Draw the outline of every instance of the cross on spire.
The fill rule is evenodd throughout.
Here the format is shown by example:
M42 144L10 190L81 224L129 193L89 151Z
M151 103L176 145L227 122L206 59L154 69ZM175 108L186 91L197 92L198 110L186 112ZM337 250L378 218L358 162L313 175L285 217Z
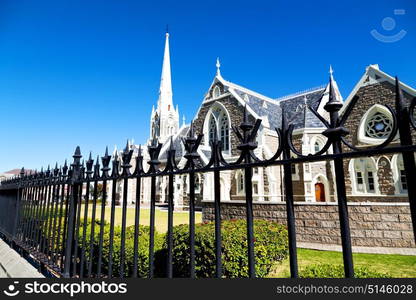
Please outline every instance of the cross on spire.
M219 57L218 56L216 62L217 74L216 72L217 76L221 76L220 69L221 64L220 63Z

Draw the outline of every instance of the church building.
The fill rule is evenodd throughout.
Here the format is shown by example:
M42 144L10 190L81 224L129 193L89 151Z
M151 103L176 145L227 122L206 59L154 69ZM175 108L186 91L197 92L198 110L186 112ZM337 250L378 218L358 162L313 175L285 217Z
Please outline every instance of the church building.
M294 126L293 143L301 154L316 153L322 149L327 139L321 134L325 129L325 125L307 108L312 107L322 116L328 120L328 113L323 109L329 98L329 84L309 89L287 96L276 98L266 96L227 80L223 77L219 60L217 59L215 75L193 119L194 131L204 135L203 140L198 150L202 163L207 164L211 156L209 143L216 135L222 142L222 153L226 161L232 162L238 158L238 139L231 129L233 125L238 126L242 121L245 106L251 120L262 119L257 138L258 146L254 153L261 159L271 158L278 146L278 138L275 129L280 127L283 112ZM394 78L380 70L378 65L369 65L345 102L345 106L355 95L359 95L360 99L346 125L351 134L347 137L355 147L368 147L384 141L392 128L392 117L384 104L394 105ZM349 201L367 201L397 202L407 201L403 162L400 155L392 155L376 158L356 159L345 161L348 197ZM172 142L176 152L176 161L179 167L183 167L186 161L183 157L185 150L181 139L187 135L190 125L180 121L179 108L174 105L172 87L169 42L169 33L166 33L161 79L157 106L152 108L148 143L156 137L163 145L159 158L162 170L166 164L167 152ZM295 201L311 203L324 202L336 202L333 162L324 162L293 164L292 175ZM284 202L283 170L281 166L255 168L253 172L253 184L254 202ZM244 175L242 170L221 172L221 201L244 201ZM214 201L213 174L206 173L197 175L195 189L198 207L202 207L204 202ZM175 180L174 204L177 210L187 210L189 187L186 175L176 175ZM157 181L157 202L162 204L167 202L167 192L168 182L167 177ZM142 202L148 203L150 199L150 178L144 178L142 186ZM416 91L403 83L402 88L407 102L416 95ZM330 66L329 75L338 100L343 101ZM129 191L129 202L135 202L135 183L131 181ZM145 163L149 158L147 151L143 151ZM139 145L131 145L137 155Z

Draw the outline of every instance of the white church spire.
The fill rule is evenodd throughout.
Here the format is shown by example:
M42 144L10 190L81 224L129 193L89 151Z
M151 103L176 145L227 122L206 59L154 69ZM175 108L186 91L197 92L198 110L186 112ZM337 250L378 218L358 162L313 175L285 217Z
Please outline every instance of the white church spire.
M169 33L166 31L165 40L165 45L161 77L160 85L158 102L156 110L152 111L150 132L151 134L151 138L157 138L162 144L166 141L168 137L177 133L179 126L179 119L178 108L173 107L173 102L171 76L170 51L169 46Z
M172 91L171 76L170 54L169 43L169 34L170 33L166 32L165 45L163 61L159 94L158 106L161 111L173 109Z

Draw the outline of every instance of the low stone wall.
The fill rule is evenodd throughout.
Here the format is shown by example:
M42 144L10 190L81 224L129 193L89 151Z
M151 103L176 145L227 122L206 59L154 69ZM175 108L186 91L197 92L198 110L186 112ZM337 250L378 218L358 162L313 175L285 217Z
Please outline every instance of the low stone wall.
M414 242L413 231L411 222L410 209L408 203L348 203L352 242L352 246L378 247L396 247L405 248L416 247ZM300 242L330 244L341 244L338 209L337 203L315 203L295 202L295 209L297 240ZM282 224L286 224L286 207L285 203L256 202L253 206L255 218L276 221ZM222 202L221 206L221 219L232 219L245 218L246 209L243 201ZM213 202L204 201L202 204L203 221L212 221L214 218Z

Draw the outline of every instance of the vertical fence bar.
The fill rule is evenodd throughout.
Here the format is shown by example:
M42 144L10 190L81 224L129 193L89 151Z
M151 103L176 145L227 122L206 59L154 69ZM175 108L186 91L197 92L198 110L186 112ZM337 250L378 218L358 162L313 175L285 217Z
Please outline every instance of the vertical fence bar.
M294 202L293 193L292 170L292 163L288 163L283 165L284 179L284 186L286 210L286 216L288 231L289 260L290 266L291 278L298 278L298 266L297 249L296 232L295 221ZM282 112L283 117L282 120L282 127L283 159L288 160L291 158L290 149L288 144L289 134L289 127L287 122L285 113Z
M222 269L221 246L222 242L221 235L221 208L220 206L221 194L220 171L215 169L214 174L214 211L215 217L214 215L215 221L215 242L216 264L216 277L221 279L222 275Z
M173 268L172 263L173 255L172 257L173 245L173 213L174 205L173 201L174 187L174 178L173 174L169 174L168 177L168 222L167 243L167 248L168 246L167 253L167 278L172 278L173 276Z
M141 190L141 174L143 170L143 158L141 149L140 145L136 159L136 167L134 173L132 174L136 176L136 183L135 206L135 212L134 235L133 266L133 270L132 277L137 279L138 275L138 253L139 237L140 215Z
M85 202L84 207L84 214L82 226L82 233L81 252L80 267L79 276L80 278L84 278L85 257L86 246L86 242L88 214L89 203L90 185L90 181L88 180L87 179L86 186ZM94 225L92 222L91 224L92 228Z
M31 247L32 249L36 249L36 242L35 244L36 236L36 231L38 219L39 212L41 207L41 201L40 203L42 188L40 185L41 181L39 178L36 194L36 196L32 220L31 229L31 238L30 236L31 243Z
M139 235L140 213L141 190L141 178L139 175L136 179L136 192L135 213L135 220L134 241L134 246L133 267L133 272L132 277L137 279L138 275L138 251Z
M68 228L69 212L70 198L74 188L73 184L70 183L71 181L73 171L71 169L68 175L68 181L66 185L67 190L64 208L64 218L63 222L62 241L61 250L62 264L61 264L63 269L64 267L64 258L66 246L66 239Z
M54 209L56 202L56 189L60 187L56 187L56 178L58 169L56 168L55 167L52 179L52 189L51 196L50 207L48 211L48 226L46 240L45 250L44 252L47 257L48 260L50 260L50 251L52 235L52 223L53 225L55 218L56 220L56 216L54 213Z
M43 249L44 234L43 233L46 222L45 217L46 219L47 208L50 196L50 189L49 178L46 178L44 182L43 192L42 194L41 203L41 207L39 219L39 226L38 228L36 242L37 240L38 250L41 254Z
M414 238L416 242L416 185L414 184L416 180L416 166L415 161L414 152L407 152L402 152L402 154L406 178L408 195ZM396 111L398 115L398 126L400 137L400 144L403 146L409 146L413 144L411 131L410 130L410 117L409 108L405 105L402 92L398 78L396 76L396 85L395 89L396 97ZM412 101L416 101L415 97Z
M252 167L246 167L245 170L245 177L244 175L245 183L246 207L246 212L247 232L248 258L249 278L255 278L255 269L254 246L254 232L253 225L254 227L253 220L253 206L252 183Z
M40 251L39 243L41 227L42 225L42 216L44 207L44 203L46 199L46 191L47 187L46 182L45 175L43 175L43 179L40 184L40 192L38 202L38 209L36 217L35 229L34 238L34 248L36 251Z
M16 242L18 234L18 228L19 220L21 216L21 214L20 210L21 210L23 206L21 202L22 202L22 200L24 189L23 176L24 178L24 169L22 169L20 173L20 176L18 180L18 186L16 204L16 208L14 221L13 228L12 232L13 244Z
M78 179L80 168L80 164L81 154L80 149L81 148L77 147L73 156L74 160L73 167L73 171L71 180L72 190L69 201L68 224L68 228L66 237L65 250L65 256L63 276L65 278L70 278L70 270L72 258L72 252L74 244L74 232L76 221L76 215L79 189L83 187L76 183Z
M87 277L90 278L92 274L92 269L94 253L95 228L96 208L98 191L97 192L98 186L98 182L96 181L94 182L93 195L92 211L91 220L90 237L89 244L89 248L88 269ZM84 251L84 255L85 257L85 253Z
M92 159L91 152L89 158L86 164L86 187L85 196L84 211L83 222L82 226L83 226L82 238L81 249L80 270L79 274L80 278L84 278L85 258L86 244L88 213L90 194L91 176L93 172L92 169L94 161ZM90 227L94 227L94 223L92 222ZM90 247L90 251L92 250Z
M189 202L189 230L190 256L190 278L195 278L195 172L191 171L189 175Z
M120 257L120 278L124 278L124 271L125 257L126 227L127 211L127 207L128 185L128 178L126 175L123 180L123 193L122 214L121 234Z
M32 193L34 188L31 186L32 182L29 182L28 184L26 198L25 203L26 201L25 208L25 213L23 226L22 233L22 242L23 242L25 246L27 242L28 231L30 220L32 206L32 202L33 198Z
M153 278L154 276L154 243L155 221L155 214L156 192L156 176L152 176L151 179L151 197L150 218L150 224L149 251L149 278Z
M155 215L156 193L156 177L158 169L159 162L158 158L162 145L156 138L154 138L148 148L150 159L148 163L150 165L149 172L152 176L151 177L151 193L150 222L150 226L149 249L149 275L148 273L149 278L154 278L154 244L155 222Z
M77 210L76 211L76 219L74 231L74 240L73 255L72 276L74 278L77 274L77 267L79 260L78 248L79 242L79 235L81 223L81 218L82 200L83 184L79 182L78 187L78 191L76 205ZM82 165L81 170L84 168Z
M345 186L345 181L343 159L338 157L334 159L335 178L336 184L337 195L340 226L343 254L344 269L345 275L348 278L354 277L354 271L353 262L351 241L349 221L347 201ZM348 134L347 130L341 126L339 126L340 122L338 112L344 104L337 99L333 88L332 79L331 75L329 89L329 99L323 108L330 113L330 123L331 127L323 132L332 142L333 154L342 154L341 139L342 136Z
M59 218L58 225L56 242L55 247L55 259L56 261L60 260L59 264L62 269L63 265L63 256L64 246L63 242L65 234L65 230L62 231L63 223L66 224L66 218L63 216L66 214L64 211L66 205L65 204L68 198L69 190L69 185L66 184L68 175L67 174L68 169L65 162L64 166L62 169L62 180L61 195L59 213Z
M31 200L30 209L28 217L28 221L26 235L26 243L27 247L31 247L32 239L31 240L32 234L32 226L34 218L34 213L37 206L36 203L38 188L36 185L36 184L35 180L33 183L31 195Z
M106 177L104 177L103 184L103 194L101 206L100 223L99 243L98 252L97 276L99 279L101 276L102 262L103 246L104 230L105 216L105 212L107 197L107 182Z
M113 258L113 253L114 235L115 213L116 196L117 186L118 166L118 162L117 158L118 154L117 151L114 156L113 167L113 171L112 178L113 176L112 185L112 197L111 201L110 222L109 243L108 265L108 278L112 278L113 268L112 270Z
M125 253L126 233L127 209L128 187L128 179L131 174L130 171L131 166L130 161L134 150L130 150L130 144L128 140L126 146L122 154L122 166L123 188L122 213L121 237L120 246L120 278L124 278L125 274Z
M60 179L61 181L60 174L61 175L58 171L57 181L56 192L55 201L56 201L54 213L54 218L52 228L52 237L50 251L50 255L53 263L57 264L56 257L56 252L55 246L58 242L56 240L58 236L57 231L57 222L61 222L61 216L59 212L60 204L63 201L60 201L61 193L60 195L61 185Z
M46 253L45 252L48 236L47 237L48 231L49 222L50 210L50 205L52 197L53 181L48 167L48 179L47 185L48 183L47 192L45 196L46 200L46 201L44 209L44 214L42 217L42 228L41 233L40 252L45 254L46 257Z
M99 247L97 271L97 277L101 277L102 259L103 241L104 233L105 211L105 207L107 199L107 179L109 176L109 169L110 171L109 165L111 158L112 157L108 155L108 147L106 147L105 154L101 159L102 159L102 163L103 167L102 169L103 185L103 197L101 205L100 229L99 240Z

